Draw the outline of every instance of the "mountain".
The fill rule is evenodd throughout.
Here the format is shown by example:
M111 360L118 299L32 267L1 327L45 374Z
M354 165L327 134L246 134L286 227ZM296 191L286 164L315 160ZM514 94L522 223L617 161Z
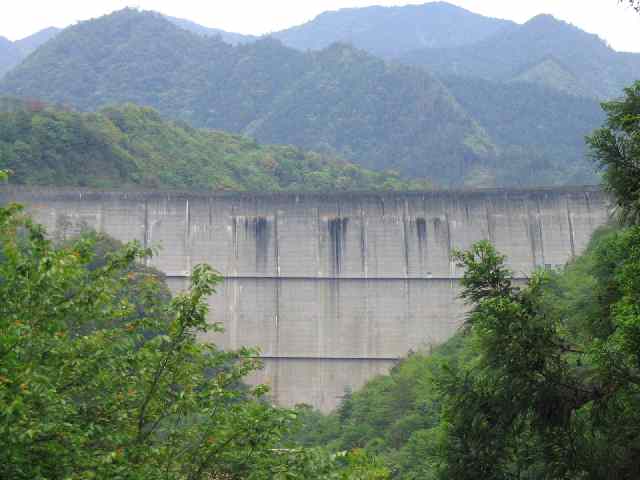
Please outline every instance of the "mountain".
M56 36L62 30L55 27L48 27L20 40L14 42L16 46L20 51L23 58L25 57L35 50L40 46Z
M251 134L263 143L289 143L340 155L351 161L379 169L397 168L404 174L430 178L443 185L462 184L492 155L493 147L485 133L438 80L420 69L389 64L346 45L338 45L317 53L303 53L284 46L275 39L264 39L250 44L231 46L218 38L198 36L177 27L158 14L126 10L70 27L33 53L0 83L1 92L22 97L34 97L87 110L95 110L105 105L129 102L156 107L162 114L197 126Z
M164 120L152 109L129 105L108 108L96 113L81 113L58 109L35 102L21 103L9 98L0 100L0 168L13 170L12 183L113 188L147 187L198 190L272 191L361 190L426 188L429 184L403 181L395 175L372 172L352 164L288 146L262 146L247 138L215 131L203 130Z
M164 17L175 25L183 29L199 35L206 36L220 37L224 42L235 45L256 41L259 37L251 35L245 35L237 33L229 32L220 29L207 27L204 26L192 21L168 16Z
M444 2L434 2L421 5L410 5L399 7L385 7L377 6L362 8L350 8L323 13L308 23L275 33L272 36L279 39L288 46L302 50L320 50L335 42L345 42L380 57L395 57L423 47L435 48L450 47L472 44L491 36L502 30L508 30L516 26L514 22L485 17Z
M591 96L595 98L612 98L620 95L623 88L640 77L640 54L633 54L616 52L595 35L589 34L567 23L558 20L549 15L541 15L520 26L504 30L474 44L448 48L424 48L403 55L400 60L404 63L422 66L439 75L456 75L476 77L494 81L527 81L578 94Z
M10 41L4 37L0 37L0 79L8 71L20 62L21 58L22 58L19 50L14 43Z
M40 31L23 39L13 42L3 37L0 37L0 79L7 72L20 63L24 58L41 45L55 36L61 30L51 27Z
M598 182L593 166L587 159L589 154L583 138L604 122L605 116L598 101L589 97L570 95L546 86L522 82L499 83L471 77L448 76L441 79L462 107L486 130L498 152L495 172L496 184L522 186L531 184L532 177L539 185L584 184L593 184Z

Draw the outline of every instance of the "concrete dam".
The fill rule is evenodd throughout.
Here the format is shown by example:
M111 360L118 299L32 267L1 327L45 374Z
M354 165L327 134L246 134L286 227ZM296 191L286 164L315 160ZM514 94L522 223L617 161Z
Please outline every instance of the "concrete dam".
M310 404L325 411L335 408L347 388L357 389L375 375L384 373L409 352L442 342L455 333L464 319L465 307L458 297L461 271L450 258L453 249L465 249L478 240L489 239L506 257L517 277L526 277L535 269L561 266L584 249L593 231L608 220L608 198L596 187L518 190L441 191L414 193L268 194L204 194L99 192L72 190L2 188L0 201L24 203L35 219L46 226L51 235L70 237L88 226L123 241L136 240L162 249L149 263L165 272L172 290L187 288L192 267L199 263L209 263L222 273L225 280L211 300L211 321L223 323L226 332L206 338L226 348L259 346L266 366L251 380L271 385L273 402L283 405Z

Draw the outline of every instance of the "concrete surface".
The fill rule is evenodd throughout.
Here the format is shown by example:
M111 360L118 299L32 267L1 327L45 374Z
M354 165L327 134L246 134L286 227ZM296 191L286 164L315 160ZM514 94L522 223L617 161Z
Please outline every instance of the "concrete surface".
M452 250L466 248L479 239L490 239L508 258L508 263L518 277L525 277L537 268L561 266L584 249L593 231L608 220L608 198L596 187L517 190L490 190L371 194L192 194L149 192L97 192L73 190L1 188L0 202L15 201L25 204L33 215L53 236L70 237L88 226L124 241L133 240L162 248L150 263L168 274L171 288L177 290L187 287L189 271L199 263L208 262L222 273L226 280L211 301L211 321L222 322L226 332L206 338L228 348L260 346L266 367L252 380L271 384L273 400L280 405L309 404L326 411L336 407L346 388L357 389L373 376L384 373L410 350L440 343L452 335L463 321L465 308L458 298L460 270L451 259Z

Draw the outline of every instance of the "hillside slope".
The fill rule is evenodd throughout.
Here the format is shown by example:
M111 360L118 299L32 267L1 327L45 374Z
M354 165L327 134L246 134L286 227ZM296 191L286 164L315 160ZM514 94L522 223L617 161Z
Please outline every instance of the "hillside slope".
M302 50L320 50L335 42L345 42L378 56L393 57L424 47L436 48L457 46L475 43L498 32L515 26L514 22L485 17L444 2L434 2L421 5L410 5L398 7L386 7L376 6L361 8L347 8L323 13L311 21L299 26L272 34L287 45Z
M41 46L59 34L62 30L55 27L48 27L17 41L13 42L20 51L23 58L27 56Z
M408 53L400 59L403 63L422 66L439 75L456 75L477 77L489 80L506 82L514 80L529 81L565 91L597 98L612 98L621 94L623 88L640 77L640 54L617 53L595 35L589 34L571 25L556 19L549 15L541 15L520 26L500 32L475 44L452 48L427 48Z
M442 80L457 100L474 119L484 127L499 152L494 175L498 185L526 186L534 179L539 185L586 184L600 183L589 157L584 138L603 122L605 116L598 101L589 97L566 94L556 89L533 83L521 82L499 83L471 77L457 76L446 76Z
M391 167L402 168L402 172L431 178L440 184L462 184L468 175L490 156L493 148L485 134L438 81L426 72L410 67L389 67L382 61L343 45L317 54L305 54L286 47L272 38L234 47L216 38L198 36L177 27L159 15L127 9L67 29L35 52L0 83L2 93L71 105L84 110L94 110L109 104L132 102L157 108L164 115L187 121L192 125L251 134L264 143L292 143L305 148L323 148L358 163L382 169Z
M287 146L262 146L247 138L215 131L201 130L164 120L153 110L132 105L108 108L96 114L84 114L61 110L35 103L21 104L11 98L0 103L0 169L10 169L13 173L11 183L112 188L127 188L144 187L198 190L274 191L289 190L300 191L361 190L427 188L427 183L401 181L397 176L369 171L358 166Z
M224 41L230 44L235 45L256 41L259 37L251 35L245 35L233 32L229 32L224 30L204 26L190 20L168 16L164 17L175 25L183 29L199 35L206 36L220 37Z
M12 42L3 37L0 37L0 78L9 71L16 66L31 53L40 46L56 36L61 30L54 27L50 27L37 32L18 41Z
M0 78L7 72L12 68L19 63L22 58L19 49L15 45L15 44L4 37L0 37Z

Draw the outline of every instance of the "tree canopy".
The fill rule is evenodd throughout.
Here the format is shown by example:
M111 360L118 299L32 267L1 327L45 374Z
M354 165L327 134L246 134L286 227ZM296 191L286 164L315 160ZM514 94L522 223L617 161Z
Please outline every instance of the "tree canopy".
M595 131L587 140L595 159L604 171L604 179L606 188L612 193L617 204L621 218L623 222L636 224L640 222L640 81L625 90L625 96L621 99L603 103L603 107L608 116L605 126Z
M330 455L322 449L283 448L283 436L296 424L295 412L272 407L265 397L269 389L261 385L247 387L242 380L259 366L257 350L222 351L213 344L201 341L204 334L220 331L220 325L207 323L208 299L221 279L211 267L202 264L193 269L190 288L171 297L161 275L139 263L152 253L136 243L123 245L91 232L59 244L47 239L45 231L22 214L19 205L0 206L0 477L21 480L47 478L154 480L160 478L180 480L243 479L259 480L316 478L327 480L352 479L385 480L389 471L363 450Z
M13 171L11 183L35 185L82 186L104 188L152 188L202 190L269 191L401 190L430 188L429 182L418 180L406 181L396 173L372 171L327 154L309 152L290 146L260 145L250 138L216 131L192 128L185 124L165 120L154 110L129 104L105 109L98 113L81 113L46 105L41 102L4 98L0 107L0 167Z

